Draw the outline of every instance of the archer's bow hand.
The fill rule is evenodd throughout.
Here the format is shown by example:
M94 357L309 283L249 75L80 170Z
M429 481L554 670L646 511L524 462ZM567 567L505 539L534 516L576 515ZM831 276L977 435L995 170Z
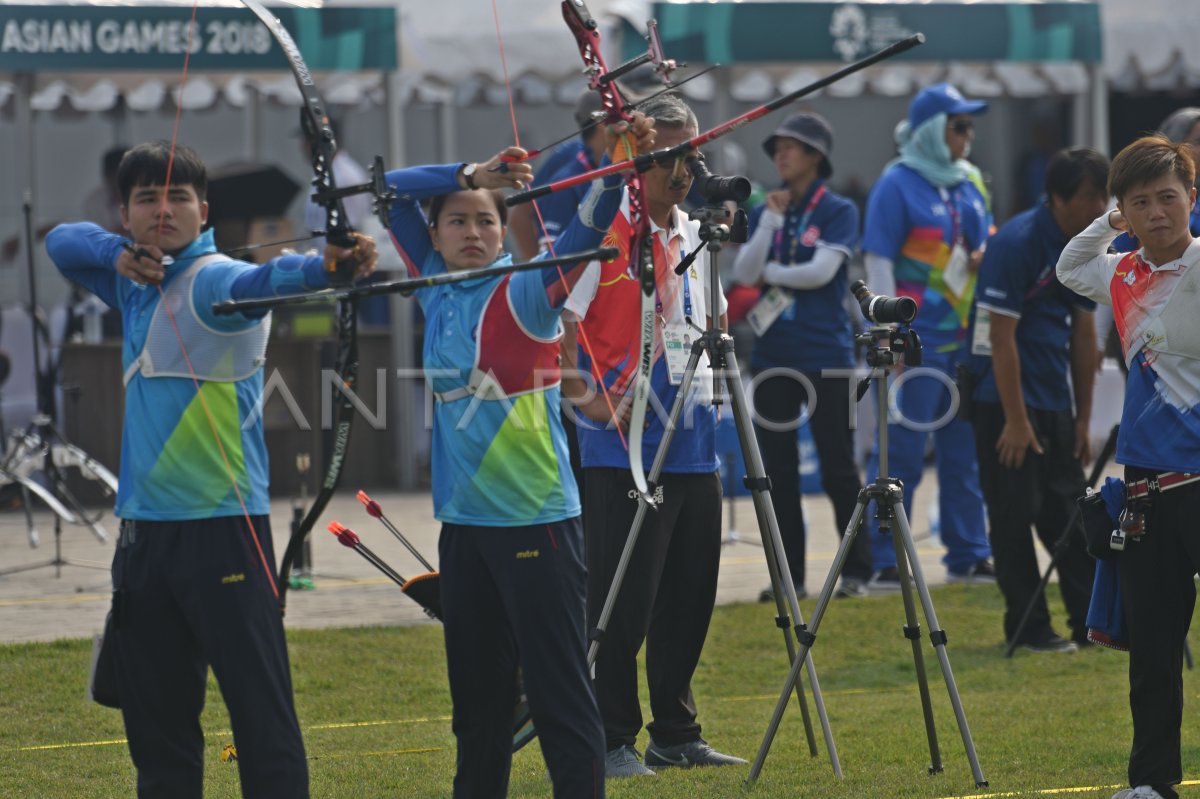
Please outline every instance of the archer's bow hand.
M164 252L154 244L128 243L123 246L115 265L117 273L140 285L159 285L165 276L165 269L163 264Z
M531 182L533 175L532 167L527 163L528 151L512 145L494 156L486 162L479 164L474 174L473 179L477 188L488 189L522 189Z
M349 248L341 247L327 243L324 254L325 264L341 262L350 259L356 263L355 278L366 277L375 271L378 259L375 241L372 237L361 233L356 232L351 234L355 241L354 246Z
M643 113L635 111L631 115L630 121L620 121L606 126L606 149L613 163L630 159L641 153L652 151L656 140L655 121L652 117L647 117Z

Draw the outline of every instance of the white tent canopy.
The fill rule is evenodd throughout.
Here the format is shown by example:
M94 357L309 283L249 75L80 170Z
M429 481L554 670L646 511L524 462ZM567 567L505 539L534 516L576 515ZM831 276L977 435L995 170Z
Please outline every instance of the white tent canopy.
M1200 7L1195 0L1101 0L1104 36L1105 70L1111 87L1116 91L1151 90L1169 91L1200 88Z
M496 19L488 0L330 0L291 5L324 6L394 5L397 9L401 64L395 85L398 101L448 102L459 105L506 102ZM1195 0L1100 0L1104 33L1104 74L1117 91L1200 88L1200 14L1195 14ZM510 79L518 99L524 103L571 102L582 85L578 54L562 20L560 5L552 0L497 0L498 19ZM905 96L934 79L956 80L971 94L987 97L1081 93L1090 77L1080 64L1004 62L985 64L926 65L900 62L869 71L830 89L838 97L869 93L884 96ZM80 111L108 110L122 97L132 110L158 108L177 87L178 75L159 73L67 73L39 75L33 86L32 106L45 111L65 105ZM299 105L300 98L290 74L193 74L182 97L185 108L206 108L221 100L237 108L264 97L286 105ZM763 69L757 66L737 68L729 87L737 99L760 101L826 74L833 66L807 62ZM335 105L383 104L386 93L380 74L338 74L321 75L321 92ZM590 0L589 9L609 28L620 17L640 28L652 10L649 0ZM29 5L177 5L190 8L191 0L99 0L51 3L46 0L21 0ZM685 90L694 100L710 99L716 84L702 78ZM0 73L0 106L17 91L14 80ZM205 0L205 5L240 5L236 0Z

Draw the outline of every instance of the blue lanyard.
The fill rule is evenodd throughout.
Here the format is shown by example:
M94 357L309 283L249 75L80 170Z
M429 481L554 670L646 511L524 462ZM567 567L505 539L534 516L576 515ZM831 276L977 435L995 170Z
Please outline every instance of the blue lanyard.
M693 310L690 289L690 280L688 274L694 266L680 276L683 282L683 293L684 319L691 321ZM656 312L665 325L664 309L656 282L655 290L656 302ZM668 269L674 269L675 265L669 263L669 247L670 235L669 231L667 242L663 245L664 261Z

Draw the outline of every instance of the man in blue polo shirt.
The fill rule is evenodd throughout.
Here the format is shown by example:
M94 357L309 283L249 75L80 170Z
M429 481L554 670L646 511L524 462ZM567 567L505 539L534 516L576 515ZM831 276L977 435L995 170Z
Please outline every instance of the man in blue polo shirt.
M552 242L571 221L591 186L589 182L576 187L551 194L536 204L527 203L514 207L509 214L509 227L517 253L522 260L532 259L548 242ZM545 185L595 169L605 152L605 126L595 123L593 115L602 109L599 94L586 89L576 102L573 118L580 131L579 135L557 147L538 167L538 185Z
M809 421L820 464L823 488L833 503L838 533L843 534L852 516L861 484L854 458L847 371L853 367L853 331L844 301L848 292L847 262L857 248L860 216L853 202L827 189L826 181L833 172L829 158L833 145L833 131L824 117L808 112L792 115L763 144L785 183L750 213L750 239L738 250L734 274L739 283L761 287L762 297L747 317L757 336L750 363L755 376L754 400L757 435L771 486L781 534L795 587L802 594L805 586L805 525L800 499L796 426ZM872 571L869 537L858 536L845 564L839 596L864 596Z
M1088 433L1094 376L1093 303L1065 288L1055 276L1055 266L1066 243L1103 212L1107 204L1108 159L1092 149L1079 147L1057 152L1046 167L1046 202L1015 217L990 240L978 274L971 345L972 363L977 381L972 412L982 488L986 499L997 582L1006 602L1004 624L1006 639L1011 640L1039 584L1039 571L1030 526L1050 549L1070 523L1074 501L1086 490L1082 463L1089 459ZM1034 651L1070 652L1087 641L1086 619L1094 568L1081 535L1071 534L1057 568L1072 640L1063 639L1053 631L1044 595L1039 596L1019 643Z

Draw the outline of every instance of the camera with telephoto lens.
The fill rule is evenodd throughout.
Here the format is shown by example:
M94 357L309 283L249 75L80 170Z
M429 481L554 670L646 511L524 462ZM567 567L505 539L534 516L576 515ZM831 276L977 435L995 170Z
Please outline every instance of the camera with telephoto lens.
M859 304L865 318L877 324L906 324L911 322L917 314L917 305L911 297L891 297L873 294L862 280L854 282L849 289Z
M703 154L698 153L687 159L687 166L696 182L698 190L709 204L718 204L728 201L740 203L746 200L750 195L752 188L750 181L742 176L716 176L708 170Z

